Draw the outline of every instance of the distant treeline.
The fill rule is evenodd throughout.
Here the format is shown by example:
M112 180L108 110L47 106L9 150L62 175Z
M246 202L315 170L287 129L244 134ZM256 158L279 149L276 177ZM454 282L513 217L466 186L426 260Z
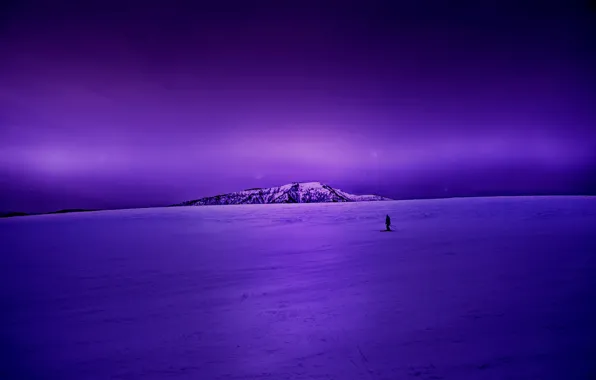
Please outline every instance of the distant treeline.
M97 211L99 210L85 209L61 209L63 210L59 210L45 213L30 213L32 214L21 212L10 212L0 213L0 218L12 217L21 216L37 215L54 214L71 213L78 212L82 212Z

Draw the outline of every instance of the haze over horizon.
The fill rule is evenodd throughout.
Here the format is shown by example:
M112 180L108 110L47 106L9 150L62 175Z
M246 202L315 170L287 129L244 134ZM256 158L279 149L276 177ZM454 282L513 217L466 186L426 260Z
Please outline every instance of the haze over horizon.
M596 194L596 72L596 14L582 1L473 2L423 1L405 4L387 1L307 1L294 4L268 1L215 3L114 1L23 1L8 1L0 10L0 211L42 212L70 208L116 208L166 205L256 187L271 187L293 182L318 181L357 195L374 193L393 198L530 194Z

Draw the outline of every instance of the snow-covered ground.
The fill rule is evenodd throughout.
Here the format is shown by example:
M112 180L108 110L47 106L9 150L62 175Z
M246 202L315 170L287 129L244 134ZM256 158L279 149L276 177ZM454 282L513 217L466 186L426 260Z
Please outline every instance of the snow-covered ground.
M596 197L520 197L353 203L186 207L95 212L0 219L1 379L200 379L367 379L592 379L596 374ZM385 213L391 216L396 232L383 233Z

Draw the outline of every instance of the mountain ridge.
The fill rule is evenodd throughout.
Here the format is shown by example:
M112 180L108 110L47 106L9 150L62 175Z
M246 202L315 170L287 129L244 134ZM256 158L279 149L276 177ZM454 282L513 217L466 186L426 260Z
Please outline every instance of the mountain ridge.
M356 195L347 193L341 190L319 182L295 182L281 186L266 188L252 188L241 191L200 198L179 203L172 206L194 206L217 205L260 204L301 203L353 202L378 201L389 201L393 199L376 195Z

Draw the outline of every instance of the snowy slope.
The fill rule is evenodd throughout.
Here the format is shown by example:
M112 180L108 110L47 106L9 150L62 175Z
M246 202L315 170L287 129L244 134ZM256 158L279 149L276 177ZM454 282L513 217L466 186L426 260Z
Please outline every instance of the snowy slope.
M268 188L247 189L243 191L220 195L184 202L175 206L221 205L240 204L303 203L346 202L371 201L387 201L391 199L375 195L353 195L320 183L321 182L308 182L304 183L293 183L278 187Z
M131 379L224 380L335 379L342 380L435 379L480 380L509 379L571 380L594 378L594 343L596 339L596 197L521 197L382 202L256 205L231 207L180 207L48 215L0 219L0 336L3 345L0 378L80 380ZM387 212L397 231L381 234Z

